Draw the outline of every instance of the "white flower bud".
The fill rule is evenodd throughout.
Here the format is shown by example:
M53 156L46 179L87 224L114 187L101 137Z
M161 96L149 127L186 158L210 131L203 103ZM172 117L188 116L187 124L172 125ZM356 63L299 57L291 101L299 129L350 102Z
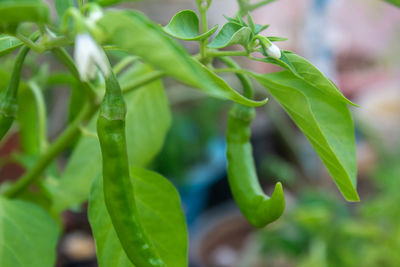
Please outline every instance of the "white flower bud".
M88 33L78 34L75 40L74 55L74 59L77 65L77 68L80 75L80 79L83 81L88 81L96 77L96 73L97 67L102 71L104 76L107 77L110 73L110 69L109 65L108 60L104 52Z
M88 19L94 23L95 23L103 17L103 13L101 9L97 9L91 12L90 13Z
M265 51L268 56L275 59L279 59L281 56L281 52L279 48L279 47L274 44L272 44L268 47L267 47L266 51Z

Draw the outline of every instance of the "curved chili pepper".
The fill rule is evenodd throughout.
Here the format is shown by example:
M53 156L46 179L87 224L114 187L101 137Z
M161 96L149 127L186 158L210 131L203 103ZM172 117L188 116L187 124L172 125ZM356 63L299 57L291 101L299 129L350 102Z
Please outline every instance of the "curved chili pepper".
M23 63L28 52L29 52L29 48L27 46L23 46L19 52L15 62L10 80L7 88L2 96L0 100L0 142L11 127L13 122L17 115L17 111L18 107L17 102L18 90Z
M104 194L106 206L115 230L123 248L131 262L136 266L144 267L165 266L145 232L141 223L135 200L134 188L130 176L127 150L126 146L125 127L126 106L122 94L120 86L114 74L111 74L106 80L106 92L100 108L100 112L97 123L97 130L102 152Z
M230 109L226 134L227 148L228 172L228 180L234 198L239 207L240 211L249 222L256 227L263 227L279 218L283 213L285 206L285 199L281 183L278 182L271 197L267 196L263 191L259 183L255 167L250 140L251 131L250 128L251 123L255 116L255 112L254 108L247 107L236 104Z

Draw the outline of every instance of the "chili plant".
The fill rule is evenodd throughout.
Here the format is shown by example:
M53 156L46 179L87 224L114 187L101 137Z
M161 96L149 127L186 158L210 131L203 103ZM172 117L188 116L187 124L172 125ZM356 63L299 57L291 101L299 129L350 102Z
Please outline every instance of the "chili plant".
M2 73L9 86L1 87L0 108L0 137L3 143L18 125L22 151L21 161L27 171L16 181L5 183L1 186L0 209L0 266L54 266L57 239L62 228L60 216L63 211L89 201L89 218L96 244L99 266L187 266L188 237L184 216L177 191L171 183L161 175L145 168L161 149L171 121L170 109L162 82L163 77L170 77L190 87L200 90L204 95L232 102L226 134L229 184L234 198L244 216L256 227L263 227L276 220L283 214L285 203L282 185L278 182L270 198L264 193L258 181L250 143L251 123L255 116L255 108L267 104L267 99L255 100L252 79L262 85L287 113L308 139L325 165L346 200L357 201L355 143L353 122L348 106L353 104L343 96L336 86L304 58L290 51L281 51L275 43L286 39L266 36L268 25L259 25L253 19L250 12L273 1L268 0L252 3L248 0L238 0L239 10L235 17L227 17L224 26L208 25L207 12L213 1L196 0L199 15L193 10L184 10L176 14L165 27L158 25L136 10L105 9L110 5L116 4L119 0L72 1L54 0L58 18L51 21L49 7L41 0L2 0L0 4L0 57L15 59L11 74ZM47 141L46 107L42 91L60 84L68 84L71 90L68 108L68 122L59 136L52 142ZM29 77L21 80L21 71L27 63L27 53L31 59L36 54L49 53L63 64L68 72L51 71L42 67L31 72ZM231 57L244 57L251 60L279 66L283 70L273 73L258 73L240 67ZM219 73L234 73L239 79L243 88L235 89L220 77ZM191 56L175 39L198 43L200 53ZM54 171L54 163L64 151L71 151L62 172ZM224 64L225 68L216 67L217 60ZM67 50L74 45L73 58ZM232 49L232 45L240 46L239 50ZM19 49L17 56L10 53Z

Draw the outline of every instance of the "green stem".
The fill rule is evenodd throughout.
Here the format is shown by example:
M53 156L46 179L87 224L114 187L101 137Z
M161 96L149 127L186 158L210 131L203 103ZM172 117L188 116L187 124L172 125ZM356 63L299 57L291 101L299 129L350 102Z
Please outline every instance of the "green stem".
M61 61L70 72L78 81L81 85L84 90L91 101L95 102L99 102L99 98L97 93L91 84L87 82L82 82L80 79L79 73L76 67L74 62L70 56L64 48L57 47L59 48L56 48L52 49L53 54Z
M239 9L238 13L242 16L243 16L248 13L249 7L249 1L247 0L238 0Z
M83 17L79 10L74 7L69 7L63 16L61 23L61 29L62 29L66 32L68 32L68 26L69 20L71 17L75 25L74 29L76 34L79 33L86 32L87 30ZM78 1L79 9L81 8L82 0L81 0L79 1ZM80 1L81 4L79 4Z
M16 197L20 193L25 190L28 186L37 181L42 173L53 160L62 152L66 149L69 145L79 134L80 128L82 123L88 119L94 114L97 109L97 107L93 105L87 105L80 113L78 116L59 137L38 160L32 169L28 170L18 181L5 191L4 195L7 197L12 198Z
M202 33L204 33L208 31L208 25L207 16L207 12L208 8L204 1L197 1L198 6L200 14L200 18L201 22ZM207 52L208 38L204 38L206 39L202 39L199 44L200 46L200 52L202 60L207 58Z
M17 33L13 36L19 39L21 41L28 47L34 51L38 53L42 53L44 50L42 46L41 45L37 45L35 42L30 39L19 33Z
M120 61L113 67L113 71L115 75L118 75L121 71L127 67L127 66L132 64L140 59L140 57L136 56L130 56L126 57Z
M256 3L252 4L245 0L238 0L239 10L237 13L239 15L243 17L244 16L250 12L255 10L263 6L273 2L277 0L262 0Z
M230 68L220 68L218 69L213 69L214 72L219 73L235 73L239 74L248 75L250 72L246 70L242 69Z
M80 133L83 123L91 119L91 118L99 108L99 104L92 104L87 104L77 117L59 137L54 143L50 145L48 149L39 159L34 166L30 169L14 184L6 190L4 194L6 197L13 198L17 196L32 184L39 179L44 170L48 167L50 163L70 145ZM165 75L164 73L158 71L154 71L133 83L123 89L123 93L127 93L144 85L154 81Z
M128 93L142 86L152 82L161 78L166 75L163 71L155 71L142 75L140 79L136 80L129 84L124 86L122 89L123 93Z
M245 51L208 51L207 56L210 57L216 57L233 56L248 56L249 54L249 52Z
M263 0L249 6L248 10L249 12L259 8L263 6L276 1L277 0Z
M241 73L235 73L242 85L243 89L243 95L248 98L251 99L254 97L254 89L250 79L248 76ZM241 69L240 67L235 61L228 57L219 57L220 60L226 65L231 68L239 70Z
M65 36L58 36L60 37L55 37L43 42L43 50L47 50L56 48L61 47L69 46L69 45L73 44L73 40L72 39Z

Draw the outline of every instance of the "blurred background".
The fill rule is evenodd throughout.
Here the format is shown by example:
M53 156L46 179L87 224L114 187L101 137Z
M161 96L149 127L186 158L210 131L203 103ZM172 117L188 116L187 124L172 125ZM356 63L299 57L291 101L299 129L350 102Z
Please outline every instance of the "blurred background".
M255 23L272 25L264 33L269 36L283 36L289 40L278 44L283 49L291 50L308 59L339 86L343 94L361 107L352 109L356 127L360 203L346 203L315 153L304 137L279 106L271 100L265 107L258 108L253 128L252 140L259 177L266 192L270 193L277 180L284 184L287 206L281 219L261 230L252 228L242 217L232 199L226 177L224 134L227 114L230 104L219 100L206 98L194 90L189 90L171 80L165 82L173 113L173 123L162 151L150 167L170 179L180 191L190 233L190 267L222 267L351 266L400 266L400 52L400 9L380 0L280 0L255 11L253 16ZM64 213L65 233L60 244L58 266L95 266L95 247L92 239L85 206ZM158 23L165 25L175 13L183 9L196 9L194 0L149 0L120 5L141 10ZM58 132L65 116L63 102L68 95L67 91L49 96L50 136ZM0 149L0 177L20 175L22 171L17 164L4 160L18 148L18 138L11 137ZM232 16L237 12L236 0L214 0L209 13L209 25L225 23L223 15ZM277 70L269 65L236 58L241 65L261 73ZM234 88L240 86L234 76L226 75L224 77ZM198 47L191 43L182 43L193 53L198 53ZM258 88L259 97L266 97L265 90Z

